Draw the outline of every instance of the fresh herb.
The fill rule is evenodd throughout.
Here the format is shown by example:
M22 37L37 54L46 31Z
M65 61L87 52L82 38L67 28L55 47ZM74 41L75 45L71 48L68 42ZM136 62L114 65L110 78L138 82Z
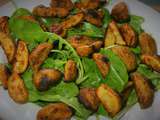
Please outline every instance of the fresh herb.
M107 28L109 23L110 23L112 19L110 15L109 10L105 8L102 9L104 13L103 23L103 27L106 28Z

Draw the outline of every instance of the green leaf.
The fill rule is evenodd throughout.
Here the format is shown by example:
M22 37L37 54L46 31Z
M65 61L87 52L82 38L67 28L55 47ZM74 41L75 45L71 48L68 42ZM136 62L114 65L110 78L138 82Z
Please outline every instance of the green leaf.
M61 18L49 18L51 17L47 18L39 17L37 19L43 22L45 26L49 27L48 28L53 24L60 23L61 22Z
M109 10L105 8L102 9L104 13L103 23L103 27L106 28L107 28L109 23L110 23L112 19L110 15Z
M133 53L138 55L141 54L141 50L140 46L138 46L134 48L130 48Z
M107 116L108 116L108 114L102 104L100 104L97 112L98 115Z
M130 94L127 101L126 105L129 107L130 106L131 107L133 105L137 102L137 96L135 90L133 89Z
M30 11L24 8L20 8L18 9L12 14L11 18L15 18L19 16L32 15Z
M128 75L127 70L125 65L120 58L116 55L110 50L108 49L101 49L100 53L101 53L107 56L109 60L110 64L110 70L104 81L104 83L105 83L115 90L117 90L119 92L123 91L123 90L128 82Z

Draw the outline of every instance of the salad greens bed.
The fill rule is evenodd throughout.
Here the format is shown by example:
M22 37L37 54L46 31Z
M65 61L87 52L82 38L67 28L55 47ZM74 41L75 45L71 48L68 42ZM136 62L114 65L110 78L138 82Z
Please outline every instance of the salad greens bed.
M110 62L110 69L108 74L104 79L102 76L94 60L88 57L80 57L75 50L69 43L68 41L58 35L54 33L46 32L43 30L38 22L24 19L19 19L20 17L33 14L30 11L24 8L18 8L12 15L9 20L9 27L11 31L11 35L15 41L20 39L25 41L27 44L30 52L37 46L41 43L46 42L56 44L58 44L57 47L50 51L50 53L48 57L41 66L41 68L52 68L60 70L62 72L64 72L64 67L68 59L72 59L77 63L78 73L78 77L75 82L63 82L63 80L57 85L52 87L48 90L43 92L38 91L35 87L32 81L33 71L31 67L28 67L27 69L21 76L29 92L29 101L38 105L43 106L53 102L62 102L66 104L75 110L75 117L78 119L87 119L92 113L91 111L85 108L83 104L80 103L77 96L79 95L79 88L87 87L91 87L95 88L99 87L102 83L106 84L119 93L123 91L128 83L129 79L129 74L125 65L121 59L114 53L108 48L101 48L100 53L108 57L108 61ZM88 22L83 22L82 27L80 28L73 27L67 30L67 36L82 35L90 37L94 39L98 38L103 40L105 35L105 31L109 24L113 19L109 12L107 8L103 8L104 15L102 28L100 28ZM137 71L143 75L147 78L151 80L152 84L156 87L156 90L160 89L160 74L151 70L148 66L144 65L145 64L138 63ZM133 28L139 35L143 30L141 26L144 20L142 17L134 15L130 15L130 20L125 22L129 23ZM123 108L122 112L129 108L137 102L137 98L135 90L133 89L128 98L126 104ZM39 17L36 19L42 19L45 25L48 26L52 25L53 22L58 22L62 20L59 18L45 18ZM138 61L142 49L138 46L134 48L130 48L135 54ZM98 115L107 116L108 114L104 109L103 105L100 105L96 114ZM72 10L72 14L78 13L76 9ZM115 118L119 118L118 117L121 112L115 117ZM120 25L123 23L117 23ZM12 67L7 67L10 69Z

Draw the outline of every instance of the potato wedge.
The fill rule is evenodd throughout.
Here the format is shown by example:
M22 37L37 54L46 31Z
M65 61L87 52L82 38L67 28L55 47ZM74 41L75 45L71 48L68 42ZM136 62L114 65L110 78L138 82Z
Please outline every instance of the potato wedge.
M120 110L121 108L121 99L119 95L113 90L108 86L105 84L101 84L97 89L96 93L99 99L103 105L104 107L111 117L115 116Z
M13 67L13 71L17 73L22 73L27 69L28 63L29 54L26 43L23 41L18 41L17 52L16 50L15 61Z
M96 94L96 89L94 88L82 88L80 89L79 98L80 102L84 104L86 108L90 109L94 111L96 111L98 108L99 104L99 100Z
M126 66L128 71L132 71L136 69L137 64L136 57L132 51L127 47L123 46L115 46L117 47L112 47L111 49L115 54L119 56Z
M109 71L109 65L107 57L99 53L94 53L93 56L93 60L96 62L97 66L99 69L103 77L103 78L107 78L106 77Z
M83 10L84 9L94 9L98 8L99 4L100 4L100 0L82 0L79 2L75 3L75 6L78 8Z
M3 48L8 60L8 62L12 62L13 58L14 58L15 50L15 48L16 50L15 45L12 39L6 34L2 32L0 32L0 44L2 47Z
M129 11L127 6L125 2L119 2L119 3L115 5L112 9L111 14L114 18L116 21L121 21L129 19Z
M148 66L154 70L158 72L160 72L160 57L155 55L154 56L150 55L149 55L145 54L147 55L142 55L141 58L142 63L146 64Z
M134 83L135 88L137 96L138 96L138 101L140 105L141 108L143 109L147 108L152 105L153 100L154 96L154 91L151 87L146 78L139 73L137 72L135 72L131 74L131 79Z
M9 17L5 16L1 16L0 19L0 31L1 31L7 34L8 36L9 32L10 32L8 23Z
M53 69L43 69L39 71L34 74L34 78L33 80L34 84L39 91L45 91L49 89L50 87L51 86L55 84L60 80L61 80L62 74L60 71Z
M116 22L112 21L109 23L109 26L106 33L105 42L105 47L109 47L109 46L117 44L120 45L126 45L126 44L122 37L116 24Z
M8 92L11 98L17 103L18 103L22 104L27 102L28 101L28 97L29 95L26 87L25 86L24 82L23 81L18 74L14 72L9 78L8 81Z
M8 87L8 81L9 75L9 71L6 67L5 65L1 64L0 65L0 80L4 89L7 89Z
M92 46L84 45L82 46L80 46L76 48L76 50L79 56L84 57L86 57L90 55L94 52Z
M135 47L137 43L137 36L132 27L127 23L123 24L120 28L120 31L125 41L127 46L131 47Z
M66 64L65 63L64 77L64 81L68 82L76 80L76 79L78 75L78 70L76 64L76 62L72 60L68 60Z
M139 39L139 43L141 50L141 54L148 54L152 55L157 54L157 48L155 40L151 37L153 36L151 36L147 33L144 32L140 34Z
M31 53L29 57L29 62L33 70L36 71L38 70L40 66L43 62L48 56L48 55L50 52L50 51L53 47L53 45L49 43L42 43L38 45Z
M50 104L44 107L38 112L37 116L37 120L67 120L71 119L72 113L72 111L66 104L62 103L52 103L54 104Z

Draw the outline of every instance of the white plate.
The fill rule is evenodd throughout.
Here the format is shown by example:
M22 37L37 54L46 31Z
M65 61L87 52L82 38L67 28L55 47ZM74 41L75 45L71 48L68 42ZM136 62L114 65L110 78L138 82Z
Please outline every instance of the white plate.
M0 120L36 120L36 114L37 112L40 108L39 107L35 105L30 103L23 105L16 104L16 103L12 101L8 95L7 91L4 91L1 87L0 90ZM155 38L159 49L159 54L160 52L160 14L149 7L135 0L126 0L126 2L129 6L131 13L137 15L143 16L145 18L145 22L143 25L144 30L149 33ZM141 110L138 104L137 104L128 111L122 119L123 120L160 120L160 93L156 93L153 105L149 109L143 110ZM49 3L48 0L25 0L27 1L21 0L14 0L18 7L23 7L31 9L33 8L33 6L40 4L47 4ZM11 14L14 10L15 9L12 3L7 3L9 4L0 7L0 15L11 15ZM0 48L0 62L4 62L6 61L6 57L4 55L2 50ZM117 0L113 0L113 3L117 2L115 1ZM94 119L92 118L90 118L90 120ZM111 6L108 7L111 8Z

